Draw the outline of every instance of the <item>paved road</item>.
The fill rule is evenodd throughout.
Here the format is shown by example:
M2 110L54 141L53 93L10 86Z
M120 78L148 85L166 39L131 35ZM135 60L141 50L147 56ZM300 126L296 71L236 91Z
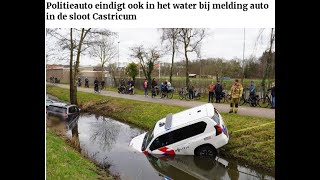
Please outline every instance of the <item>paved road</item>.
M176 99L161 99L158 97L154 98L148 97L143 96L145 95L134 95L120 94L116 92L108 91L103 91L99 94L101 95L115 97L123 98L141 101L166 104L181 106L186 107L193 107L204 104L206 102L194 101L188 101ZM245 115L261 117L266 117L275 119L275 109L262 108L254 107L247 107L239 106L238 114ZM213 103L214 106L221 112L225 112L225 113L229 112L229 106L230 105L226 104ZM85 88L77 87L78 91L81 91L90 93L94 93L93 88L87 89L89 88ZM69 85L60 84L56 84L56 86L63 88L69 89Z

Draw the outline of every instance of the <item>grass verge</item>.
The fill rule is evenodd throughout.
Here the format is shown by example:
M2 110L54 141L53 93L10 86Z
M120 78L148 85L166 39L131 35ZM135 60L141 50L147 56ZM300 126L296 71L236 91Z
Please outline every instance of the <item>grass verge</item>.
M53 130L47 128L46 135L46 177L48 180L53 179L86 179L90 180L90 179L94 180L99 179L113 179L112 177L107 175L106 172L99 168L93 163L89 160L84 157L77 151L65 142L65 140L57 135Z
M227 125L229 132L231 132L229 144L221 148L220 155L234 158L246 164L260 168L268 171L274 173L275 161L275 128L274 123L267 125L244 131L239 131L239 130L250 127L257 126L275 121L270 118L253 117L249 116L235 114L221 113ZM169 113L175 113L183 110L187 108L177 106L167 105L145 102L126 99L118 98L83 92L78 92L78 102L82 110L114 118L118 120L134 124L145 129L151 128L155 122L164 117ZM57 97L62 100L69 101L69 90L53 86L47 85L47 93Z

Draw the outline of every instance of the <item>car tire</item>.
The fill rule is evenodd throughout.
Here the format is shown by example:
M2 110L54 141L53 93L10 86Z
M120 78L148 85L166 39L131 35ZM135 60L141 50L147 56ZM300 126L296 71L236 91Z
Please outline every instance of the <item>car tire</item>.
M217 154L218 153L216 148L212 146L208 145L204 145L197 147L195 150L195 154L196 156L205 157L215 158Z

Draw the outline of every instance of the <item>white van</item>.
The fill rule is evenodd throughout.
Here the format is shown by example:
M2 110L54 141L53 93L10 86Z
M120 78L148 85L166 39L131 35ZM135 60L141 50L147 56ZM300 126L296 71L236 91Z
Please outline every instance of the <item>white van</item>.
M170 114L165 118L158 121L151 130L140 135L132 139L130 143L131 147L146 154L151 153L149 154L188 155L209 156L214 157L217 153L217 149L227 144L229 140L229 136L227 128L221 116L212 104L208 103L203 105L188 109L175 114Z

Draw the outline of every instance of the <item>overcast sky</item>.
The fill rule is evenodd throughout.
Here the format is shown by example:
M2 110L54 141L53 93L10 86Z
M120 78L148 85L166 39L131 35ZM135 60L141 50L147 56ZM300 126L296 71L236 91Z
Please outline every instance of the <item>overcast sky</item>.
M220 28L216 29L207 29L207 36L203 39L201 49L201 58L223 58L228 60L233 58L237 58L242 59L243 54L244 34L244 28L233 28L227 29ZM134 29L108 29L114 32L118 32L119 38L115 42L119 42L119 62L131 62L136 60L131 58L130 55L131 54L130 47L131 47L143 44L145 48L157 46L161 48L160 37L161 33L156 29L148 29L136 28ZM269 37L271 29L264 29L262 36L258 41L257 38L261 29L251 29L245 28L245 58L249 58L251 55L258 57L265 51L268 45L269 41ZM87 56L83 56L80 61L80 65L96 65L99 60L94 59ZM168 55L160 58L161 62L171 62L171 57ZM189 53L190 60L194 60L197 59L196 53ZM176 61L181 61L183 58L183 54L179 53L176 57ZM112 61L117 63L118 59L118 56Z

